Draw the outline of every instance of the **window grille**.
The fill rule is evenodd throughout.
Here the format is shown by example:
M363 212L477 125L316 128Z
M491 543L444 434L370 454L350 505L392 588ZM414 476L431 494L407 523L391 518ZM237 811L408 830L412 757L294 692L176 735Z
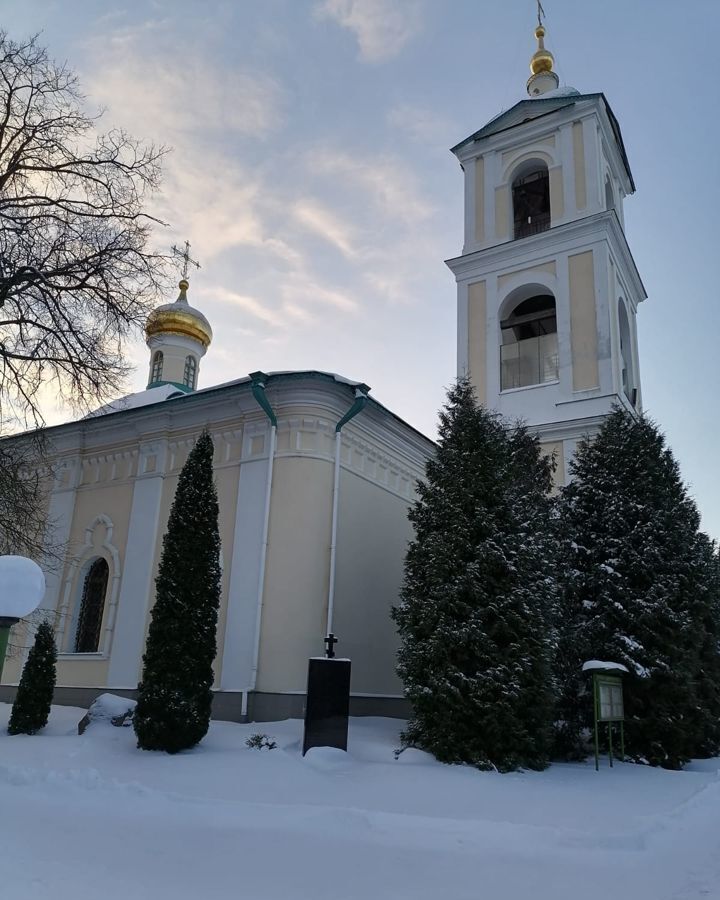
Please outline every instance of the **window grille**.
M84 582L74 646L74 653L98 652L102 622L109 575L108 563L103 559L97 559L90 568Z

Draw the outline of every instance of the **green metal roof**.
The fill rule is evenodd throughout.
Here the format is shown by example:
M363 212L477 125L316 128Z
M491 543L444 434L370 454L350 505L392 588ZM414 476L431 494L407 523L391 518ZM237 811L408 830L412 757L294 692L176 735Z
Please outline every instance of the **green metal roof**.
M572 89L565 89L565 91L550 97L529 98L520 101L508 110L501 113L473 134L451 148L451 152L455 153L468 144L482 140L490 136L524 124L530 119L535 120L586 100L600 100L608 116L633 192L635 185L629 164L619 124L603 93L582 94ZM534 113L518 121L514 121L518 113L525 111Z

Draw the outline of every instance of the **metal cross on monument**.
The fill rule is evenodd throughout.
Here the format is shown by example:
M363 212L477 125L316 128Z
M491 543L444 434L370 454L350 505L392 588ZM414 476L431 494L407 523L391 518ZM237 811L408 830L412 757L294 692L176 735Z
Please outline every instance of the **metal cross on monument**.
M537 0L538 14L538 26L542 28L542 19L546 17L546 14L540 0Z
M182 260L182 266L181 275L182 279L186 280L188 276L188 267L191 265L199 269L201 267L199 262L191 258L190 253L190 243L187 239L185 242L184 250L182 250L175 245L171 246L173 256L177 257L178 261Z
M329 633L327 637L323 640L326 645L326 658L330 659L335 658L334 645L338 643L338 640L333 633Z

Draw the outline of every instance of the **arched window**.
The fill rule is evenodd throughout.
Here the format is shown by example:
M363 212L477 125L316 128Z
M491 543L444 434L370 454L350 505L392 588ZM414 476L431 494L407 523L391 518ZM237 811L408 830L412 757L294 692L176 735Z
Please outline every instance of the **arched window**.
M163 365L163 353L157 350L153 357L151 375L151 384L160 381L162 377Z
M538 294L521 301L513 307L508 317L501 322L502 345L501 350L501 389L504 390L558 381L558 354L556 308L554 296L547 294Z
M620 347L621 378L622 388L627 398L635 405L637 397L632 360L632 347L630 325L624 300L620 297L618 307Z
M512 183L512 196L514 227L514 235L515 239L524 237L544 231L550 228L551 220L549 182L549 173L546 165L538 161L533 163L531 170L523 169Z
M102 622L109 575L109 568L107 562L100 557L92 563L85 578L74 640L74 653L98 652Z
M606 210L610 210L615 208L615 202L614 193L611 180L609 174L605 178L605 196Z
M197 363L195 357L188 355L185 360L184 375L184 384L193 390L195 388L197 369Z

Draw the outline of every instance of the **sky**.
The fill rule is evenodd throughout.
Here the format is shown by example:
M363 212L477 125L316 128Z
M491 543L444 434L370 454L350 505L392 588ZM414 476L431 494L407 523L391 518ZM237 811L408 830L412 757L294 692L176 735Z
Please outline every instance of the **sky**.
M370 384L373 396L425 433L434 436L438 409L456 372L456 303L454 278L442 262L461 253L463 185L460 167L448 149L524 97L529 58L534 49L535 0L134 0L9 0L1 24L14 39L40 31L52 55L78 71L91 112L102 106L104 127L122 126L138 137L170 147L162 190L152 209L169 225L154 235L160 249L188 239L202 268L191 276L190 301L209 318L216 337L199 371L201 388L258 371L319 368ZM716 0L691 0L683 5L667 0L545 0L547 38L561 82L584 92L604 91L620 123L638 192L625 201L626 235L650 298L639 307L638 324L644 407L666 433L710 534L720 539L720 491L717 469L720 309L716 212L720 195L715 178L718 146ZM127 350L137 369L127 390L145 388L149 354L140 336Z

